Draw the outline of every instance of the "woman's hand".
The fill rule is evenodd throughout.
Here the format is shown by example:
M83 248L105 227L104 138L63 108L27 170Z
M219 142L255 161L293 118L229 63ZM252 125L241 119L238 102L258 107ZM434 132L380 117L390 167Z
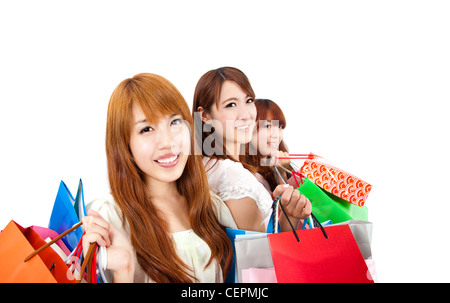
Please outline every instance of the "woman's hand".
M290 169L290 165L291 161L290 159L275 159L277 160L276 163L279 166L281 166L289 170ZM287 158L289 157L289 153L288 152L284 152L279 150L277 150L273 158L277 157L278 158Z
M114 282L133 282L134 278L134 256L132 247L127 237L120 231L110 224L99 214L93 210L89 210L88 215L82 219L84 229L86 233L83 238L82 244L85 249L92 243L96 242L99 246L103 246L107 248L107 269L114 271ZM87 250L82 250L85 255Z
M268 165L270 166L279 165L277 166L282 166L287 169L290 169L290 165L291 161L290 159L277 159L280 158L287 158L289 157L289 153L288 152L284 152L279 150L276 150L272 152L268 158Z
M305 219L310 215L312 210L312 206L309 200L297 190L290 185L284 184L285 185L280 185L275 188L273 195L275 197L281 196L280 202L294 227L296 227L301 219ZM282 231L292 230L284 215L284 213L282 213L279 220L280 226Z

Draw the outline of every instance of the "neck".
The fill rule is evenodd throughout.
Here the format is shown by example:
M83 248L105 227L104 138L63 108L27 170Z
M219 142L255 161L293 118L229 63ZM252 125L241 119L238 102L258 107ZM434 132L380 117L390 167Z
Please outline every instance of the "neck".
M226 149L226 151L227 155L236 161L239 161L239 158L241 145L240 143L232 142L227 142Z
M163 199L175 197L181 196L180 195L177 189L176 182L176 181L169 182L165 182L153 179L149 180L147 180L146 184L149 191L149 195L152 200L164 198Z
M167 225L168 233L176 232L186 230L191 228L189 217L189 211L186 198L179 193L176 185L176 181L170 182L161 182L154 179L146 183L147 185L152 203L158 210L163 219Z

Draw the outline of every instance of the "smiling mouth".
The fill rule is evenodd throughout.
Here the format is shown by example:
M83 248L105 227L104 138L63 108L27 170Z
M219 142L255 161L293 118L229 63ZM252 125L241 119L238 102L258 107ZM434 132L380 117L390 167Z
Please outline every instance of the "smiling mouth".
M269 143L269 146L272 148L278 148L279 144L278 142L276 143Z
M249 125L243 125L245 126L235 127L237 131L242 132L248 132L249 130Z
M171 167L175 166L178 162L180 155L179 153L178 155L174 155L166 157L164 156L159 159L154 160L157 164L163 167Z
M169 158L160 159L156 160L155 161L159 163L163 163L165 164L174 162L179 156L180 155L175 155Z

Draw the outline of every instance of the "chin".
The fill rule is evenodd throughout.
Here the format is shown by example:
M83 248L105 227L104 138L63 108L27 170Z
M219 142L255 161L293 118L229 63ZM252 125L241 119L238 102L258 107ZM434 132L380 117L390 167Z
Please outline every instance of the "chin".
M168 168L166 167L162 167L157 164L154 164L149 171L152 174L148 174L148 175L157 180L161 182L165 182L168 183L176 181L180 178L184 171L187 161L187 156L185 155L181 155L178 163L173 167Z
M235 138L236 138L236 142L240 144L245 144L249 143L252 139L252 136L248 135L241 134L237 134Z
M160 182L164 182L168 183L175 182L180 178L183 173L184 170L176 170L178 171L167 172L163 172L156 176L155 175L155 179L159 180Z

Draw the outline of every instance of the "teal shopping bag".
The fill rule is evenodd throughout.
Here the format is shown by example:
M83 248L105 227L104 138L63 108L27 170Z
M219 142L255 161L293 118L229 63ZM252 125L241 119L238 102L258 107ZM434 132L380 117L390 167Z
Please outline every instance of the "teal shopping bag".
M82 180L80 179L76 197L74 198L64 182L61 181L55 201L49 223L48 228L60 234L69 229L74 225L81 221L81 220L86 214ZM73 252L81 238L83 231L81 227L79 227L73 232L62 238L62 240L69 250Z

